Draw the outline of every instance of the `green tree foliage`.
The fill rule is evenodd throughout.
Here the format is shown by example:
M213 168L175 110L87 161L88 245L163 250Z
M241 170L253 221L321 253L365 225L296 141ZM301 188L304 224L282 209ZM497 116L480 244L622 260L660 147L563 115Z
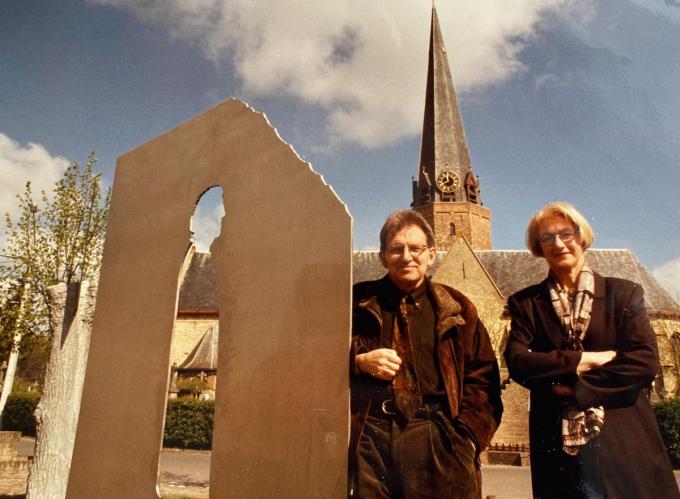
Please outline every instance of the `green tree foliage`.
M214 402L189 399L168 400L164 433L164 446L197 449L211 449L212 435L214 412Z
M61 179L55 183L52 197L42 191L39 205L35 200L29 181L22 195L17 195L20 212L19 220L13 221L8 213L5 217L7 237L0 270L0 276L5 286L4 299L0 304L0 348L8 345L18 330L22 337L21 345L14 347L25 348L33 336L49 334L49 326L47 304L47 288L60 282L67 283L84 280L97 280L100 265L110 202L110 190L102 193L101 174L94 171L96 158L93 152L84 167L75 162L66 171ZM23 312L19 306L23 299L24 303Z
M34 415L35 410L40 399L40 395L35 392L28 392L20 391L9 396L6 407L2 415L2 429L6 431L20 431L25 436L35 436L36 428L36 423Z
M179 380L177 384L178 394L180 397L188 395L196 399L198 399L202 393L210 388L208 383L196 377L192 377Z
M206 450L211 448L214 413L214 402L189 399L168 400L164 432L164 446L174 448L202 449ZM9 397L6 408L2 417L2 429L12 431L20 431L25 435L35 435L36 430L34 412L40 398L39 393L18 389Z
M673 399L660 402L653 406L665 445L674 468L680 468L680 399Z
M5 284L2 294L2 298L0 302L0 352L9 352L12 347L13 339L13 332L22 327L22 322L19 316L20 305L23 294L23 288L18 281L10 281Z

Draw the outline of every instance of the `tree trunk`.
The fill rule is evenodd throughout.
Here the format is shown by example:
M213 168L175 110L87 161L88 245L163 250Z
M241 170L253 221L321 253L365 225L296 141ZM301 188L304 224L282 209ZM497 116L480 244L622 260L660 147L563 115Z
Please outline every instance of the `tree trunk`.
M15 326L16 330L11 347L7 368L3 382L2 389L0 396L0 428L2 425L2 417L7 400L12 391L16 372L19 354L19 349L22 338L21 327L21 323L23 319L25 302L28 298L28 294L30 290L30 280L24 280L23 289L21 295L19 309Z
M19 353L18 348L22 338L21 333L16 333L13 339L12 345L2 386L2 392L0 396L0 427L5 406L8 398L12 390L16 371Z
M28 479L27 499L61 499L65 497L72 457L88 354L97 287L84 283L60 284L48 288L52 348L45 378L43 395L35 411L37 436L33 465Z

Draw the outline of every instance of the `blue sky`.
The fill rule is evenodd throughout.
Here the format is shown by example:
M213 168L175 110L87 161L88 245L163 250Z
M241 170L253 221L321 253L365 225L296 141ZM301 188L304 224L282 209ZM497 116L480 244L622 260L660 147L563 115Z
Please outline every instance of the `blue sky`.
M431 1L335 0L273 2L269 0L64 0L60 1L4 0L0 9L0 211L13 211L15 195L30 178L38 188L49 188L70 161L84 162L94 148L106 180L112 182L116 157L229 97L239 97L266 114L281 136L331 184L354 216L355 249L374 249L380 225L389 211L410 205L410 178L417 173ZM529 0L474 2L440 0L437 5L475 170L481 181L482 199L493 215L493 244L496 249L522 249L524 229L530 215L548 201L571 200L591 221L597 234L595 248L628 248L668 286L680 286L680 211L678 207L680 140L680 9L673 0ZM214 207L208 206L195 219L196 229L215 224Z

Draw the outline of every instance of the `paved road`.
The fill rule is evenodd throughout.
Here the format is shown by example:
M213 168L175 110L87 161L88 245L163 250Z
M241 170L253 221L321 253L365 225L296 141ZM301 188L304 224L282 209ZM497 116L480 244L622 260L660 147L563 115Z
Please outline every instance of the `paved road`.
M210 461L210 451L196 451L168 449L161 451L160 464L160 481L162 493L183 494L199 497L208 497L208 493Z
M164 450L161 454L161 490L166 493L180 493L202 497L208 497L209 469L210 454L206 452L182 451ZM484 466L482 470L483 478L483 497L495 497L495 499L525 499L531 497L530 486L530 471L529 467L503 466Z
M160 465L160 473L161 493L166 494L181 494L194 497L208 498L210 451L193 451L166 449L161 452ZM530 467L505 466L496 465L482 467L483 482L483 497L492 497L496 499L526 499L531 497L530 474ZM33 439L23 437L18 451L24 455L32 455L34 443ZM680 485L680 471L675 471L676 477Z
M210 454L206 452L180 451L165 450L161 454L161 489L163 493L184 494L199 497L208 497L209 469L209 462ZM525 499L531 497L530 488L530 471L528 467L505 466L484 466L482 470L483 476L483 497L495 497L495 499Z
M181 451L165 450L161 454L161 489L162 493L183 494L204 498L208 498L209 468L210 452ZM526 499L531 498L531 486L530 469L527 465L523 467L513 466L494 465L482 467L483 483L482 497L490 499ZM680 471L675 471L676 478L680 486Z
M166 449L161 452L160 465L160 481L162 494L180 494L197 497L208 497L210 458L210 451L197 451ZM524 499L530 497L530 479L529 468L523 468L511 466L487 466L482 468L483 476L483 497L490 495L498 499ZM24 455L33 455L34 439L24 437L21 441L19 452Z
M160 465L160 481L162 494L181 494L189 496L207 498L208 494L210 459L210 451L197 451L166 449L161 452ZM530 472L528 467L500 466L486 466L482 468L483 478L483 497L493 496L497 499L525 499L530 497ZM24 455L33 455L34 439L24 437L21 441L19 452Z

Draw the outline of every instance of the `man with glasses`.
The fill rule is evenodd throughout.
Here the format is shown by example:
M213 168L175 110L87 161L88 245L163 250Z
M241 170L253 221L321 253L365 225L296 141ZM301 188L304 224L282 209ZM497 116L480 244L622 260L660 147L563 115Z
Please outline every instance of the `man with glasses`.
M350 357L352 410L352 437L350 445L350 495L364 499L381 498L474 498L482 496L478 454L488 445L500 421L502 410L498 367L488 334L478 317L474 305L461 293L449 287L430 281L426 274L436 257L433 232L426 220L416 211L404 210L389 215L380 233L380 259L388 274L380 280L360 283L354 286L352 347Z

